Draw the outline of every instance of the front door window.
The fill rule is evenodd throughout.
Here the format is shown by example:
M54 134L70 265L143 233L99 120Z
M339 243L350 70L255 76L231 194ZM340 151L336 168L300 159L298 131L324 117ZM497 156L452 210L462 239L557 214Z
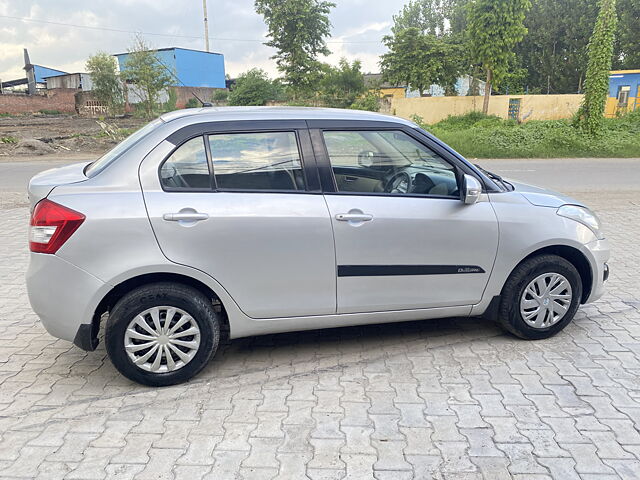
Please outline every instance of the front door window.
M335 179L338 192L346 192L368 194L428 195L459 198L458 182L454 167L437 154L401 131L382 131L363 130L361 131L324 131L324 138Z

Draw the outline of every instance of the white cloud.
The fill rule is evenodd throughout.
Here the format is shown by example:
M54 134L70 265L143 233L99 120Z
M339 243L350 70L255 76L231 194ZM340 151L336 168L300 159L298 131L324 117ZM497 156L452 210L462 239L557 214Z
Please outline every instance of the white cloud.
M80 25L104 27L135 32L152 32L165 34L169 36L144 36L148 43L155 47L181 46L187 48L204 49L204 38L183 38L170 35L203 36L201 0L95 0L83 3L71 0L0 0L0 15L28 18ZM32 63L70 71L82 71L87 57L100 50L112 53L124 52L132 42L134 34L70 27L59 25L24 21L0 17L0 78L6 80L24 76L22 50L28 47ZM233 76L254 67L262 68L272 75L277 75L272 49L262 44L266 30L262 17L255 13L252 0L208 0L209 27L212 50L225 54L227 72ZM386 50L380 40L389 30L392 15L400 10L405 0L372 1L368 0L342 0L333 10L331 16L333 36L329 45L332 54L324 60L335 64L342 57L352 60L361 59L365 71L377 71L378 56Z

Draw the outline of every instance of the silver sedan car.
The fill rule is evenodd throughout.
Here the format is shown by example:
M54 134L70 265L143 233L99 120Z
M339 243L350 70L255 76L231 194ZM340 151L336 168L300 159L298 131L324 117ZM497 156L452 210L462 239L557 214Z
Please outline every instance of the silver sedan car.
M28 186L31 205L30 262L27 278L30 303L49 333L87 350L95 350L102 323L107 352L116 368L133 381L156 386L175 384L196 375L214 355L221 340L272 333L411 320L473 316L493 319L514 335L528 339L545 339L565 328L581 305L601 297L608 274L609 247L595 214L579 202L554 192L505 180L470 163L446 145L408 120L368 112L324 109L249 107L191 109L167 114L151 122L96 161L46 171L34 177Z

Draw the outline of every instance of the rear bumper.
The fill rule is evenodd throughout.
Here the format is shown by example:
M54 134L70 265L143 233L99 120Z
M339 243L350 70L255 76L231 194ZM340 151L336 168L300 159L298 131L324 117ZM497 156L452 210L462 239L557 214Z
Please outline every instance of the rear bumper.
M33 310L40 318L45 328L52 336L72 342L84 350L93 350L97 345L97 336L96 327L92 322L97 303L108 286L96 277L55 255L31 253L29 266L26 277L28 295Z
M591 242L585 245L590 255L589 261L591 265L591 269L593 275L591 292L585 303L590 303L600 298L606 292L605 283L609 275L609 268L607 263L610 256L610 250L608 241L604 239Z

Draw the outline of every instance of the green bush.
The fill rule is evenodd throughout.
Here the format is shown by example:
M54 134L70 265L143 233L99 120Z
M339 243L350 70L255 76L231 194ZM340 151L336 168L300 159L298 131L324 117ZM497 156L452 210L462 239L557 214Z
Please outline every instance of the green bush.
M229 95L229 91L225 89L218 89L213 93L212 97L212 101L217 102L224 102L228 100Z
M485 115L475 112L459 116L452 116L433 125L425 125L421 118L413 117L414 121L468 158L542 158L565 157L640 157L640 110L614 119L605 119L603 136L594 137L573 126L571 120L535 121L519 124L513 120L504 120L498 117Z
M196 98L189 98L185 105L185 108L197 108L202 105L200 103Z
M62 112L58 110L41 109L43 110L39 110L39 113L46 115L58 115L62 114Z
M270 79L265 71L257 68L254 68L238 76L235 85L229 94L228 99L229 105L234 106L258 106L265 105L270 101L279 99L282 94L282 87L278 81L274 81Z
M6 136L4 137L0 137L0 143L9 144L14 144L18 142L18 140L16 137L10 136Z
M381 100L378 94L374 92L367 92L364 96L358 98L351 104L349 108L351 109L378 112L380 108L380 104Z

